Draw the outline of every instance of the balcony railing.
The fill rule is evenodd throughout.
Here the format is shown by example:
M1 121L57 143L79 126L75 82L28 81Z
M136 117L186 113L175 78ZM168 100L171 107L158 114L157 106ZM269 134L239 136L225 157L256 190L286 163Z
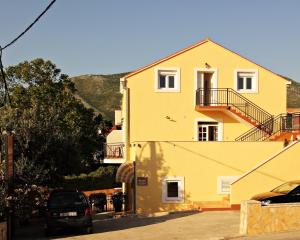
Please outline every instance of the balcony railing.
M104 157L104 158L108 158L110 159L114 158L116 159L123 158L124 154L123 153L124 144L122 143L107 143L103 145Z
M272 118L272 115L267 112L234 90L230 88L212 88L206 89L200 88L196 90L196 106L225 106L240 113L246 117L251 119L255 121L257 125L260 125ZM266 126L265 130L269 131L268 126Z
M295 131L300 131L300 112L297 112L293 113L281 114L275 117L270 119L258 127L255 127L251 129L242 135L237 138L236 137L236 141L262 141L266 140L275 135L279 135L282 133L291 133ZM271 131L267 133L261 129L261 126L268 126L268 127Z

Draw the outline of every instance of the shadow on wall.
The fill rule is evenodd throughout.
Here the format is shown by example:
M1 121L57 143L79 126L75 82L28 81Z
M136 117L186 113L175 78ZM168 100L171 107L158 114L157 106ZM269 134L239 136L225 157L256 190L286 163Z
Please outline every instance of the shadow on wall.
M241 168L237 168L238 164L236 164L236 166L226 163L226 161L222 161L220 158L219 160L209 156L201 154L200 152L196 152L195 150L187 148L187 147L178 144L178 143L166 141L165 143L175 146L179 148L192 154L193 155L197 156L197 157L207 161L214 162L214 163L222 166L228 169L230 169L240 173L241 175L245 173L247 171L251 170L252 168L245 170ZM272 178L279 181L284 182L284 180L283 179L270 174L266 172L260 171L256 171L259 173L267 177ZM266 159L262 159L262 161L264 160Z
M161 211L174 211L187 210L188 201L189 203L190 194L186 192L184 194L184 203L163 203L162 197L163 178L170 176L170 167L166 165L166 163L161 145L159 142L148 142L140 143L136 145L137 150L136 169L136 177L148 177L148 186L137 186L136 195L137 213L151 213Z

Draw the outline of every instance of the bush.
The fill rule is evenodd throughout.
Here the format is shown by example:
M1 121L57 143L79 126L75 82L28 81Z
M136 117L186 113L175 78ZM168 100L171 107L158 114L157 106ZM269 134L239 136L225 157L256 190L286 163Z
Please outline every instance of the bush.
M112 188L121 187L121 183L116 183L115 181L115 177L117 169L117 166L109 166L105 167L100 167L95 171L92 172L88 174L81 174L78 176L65 176L64 180L63 187L69 189L75 189L85 191L89 190L104 189L108 189Z

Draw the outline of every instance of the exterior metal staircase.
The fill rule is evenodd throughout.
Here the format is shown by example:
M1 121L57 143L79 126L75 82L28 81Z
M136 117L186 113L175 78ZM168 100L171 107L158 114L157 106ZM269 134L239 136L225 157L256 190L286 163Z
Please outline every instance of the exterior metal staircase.
M228 110L253 125L254 127L234 140L239 141L253 141L276 140L281 139L285 135L288 137L298 134L300 130L300 113L291 113L281 114L275 117L234 90L230 88L200 88L196 90L196 110L200 111L204 109L215 109L223 108Z
M290 139L290 137L296 138L300 131L300 115L299 111L294 113L287 113L278 115L275 117L268 120L258 127L254 127L248 131L237 138L236 137L236 141L262 141L269 140L273 141L277 140ZM268 133L260 129L266 127L271 130L273 130Z
M219 107L225 108L246 121L257 127L261 125L265 122L272 118L272 115L249 100L234 90L230 88L212 88L206 89L200 88L196 90L196 109L200 111L204 108L221 108ZM271 129L267 126L264 130L268 133Z

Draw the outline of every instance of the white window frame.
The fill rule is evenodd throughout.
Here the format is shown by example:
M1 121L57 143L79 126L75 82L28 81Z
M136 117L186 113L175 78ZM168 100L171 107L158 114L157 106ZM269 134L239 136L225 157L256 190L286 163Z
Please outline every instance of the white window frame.
M227 194L225 195L231 194L231 184L241 176L218 176L217 179L217 193L220 194ZM222 185L224 180L229 181L230 181L230 190L228 192L224 191L223 190Z
M162 202L165 203L184 203L184 177L182 176L176 176L170 177L172 176L167 176L162 179ZM178 182L178 197L168 197L167 194L168 193L167 188L167 182Z
M154 68L155 73L154 90L156 92L180 92L180 70L181 69L177 68L164 67ZM167 88L169 87L164 88L160 88L159 85L159 79L160 73L168 73L169 71L170 75L174 75L174 88Z
M195 128L194 136L194 140L198 142L214 142L212 141L199 141L198 138L199 133L198 130L198 122L211 122L218 123L218 137L217 141L223 141L223 119L217 118L216 119L210 118L196 118L194 124L194 130Z
M258 69L235 69L234 72L234 88L237 92L242 93L258 93ZM249 73L249 76L252 75L252 89L244 89L238 90L238 74L240 73L245 73L245 74ZM245 86L246 86L245 82L244 85Z

